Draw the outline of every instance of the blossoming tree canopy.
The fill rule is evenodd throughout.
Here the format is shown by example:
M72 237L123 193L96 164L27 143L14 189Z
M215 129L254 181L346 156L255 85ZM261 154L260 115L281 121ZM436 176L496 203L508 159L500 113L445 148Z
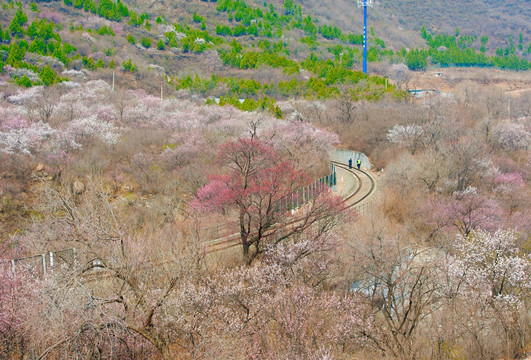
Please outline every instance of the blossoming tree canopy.
M222 145L216 158L218 163L224 171L219 175L212 175L209 179L209 183L199 190L192 205L200 211L217 211L232 214L238 225L244 255L250 264L264 249L264 242L277 244L293 235L307 230L320 219L330 218L340 210L340 200L326 192L319 194L303 213L294 216L303 216L303 221L287 226L293 219L287 210L287 204L295 190L309 184L309 179L302 171L298 170L288 161L283 161L273 147L254 138L240 138ZM252 246L255 250L250 253Z

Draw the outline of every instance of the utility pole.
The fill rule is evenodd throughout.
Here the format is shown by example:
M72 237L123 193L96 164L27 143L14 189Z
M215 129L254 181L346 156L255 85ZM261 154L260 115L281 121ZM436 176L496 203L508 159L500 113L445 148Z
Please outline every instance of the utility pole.
M366 75L368 74L367 69L367 36L367 7L372 7L373 5L373 0L357 0L358 6L359 7L363 7L364 15L364 23L363 44L363 71Z
M116 90L115 89L115 71L113 71L112 87L112 91Z

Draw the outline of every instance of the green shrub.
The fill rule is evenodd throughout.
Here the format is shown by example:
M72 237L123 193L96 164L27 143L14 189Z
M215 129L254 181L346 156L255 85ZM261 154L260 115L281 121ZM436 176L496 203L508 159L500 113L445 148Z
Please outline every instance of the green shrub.
M130 60L132 59L129 59L121 63L121 69L124 71L134 72L138 71L137 65Z
M150 48L152 46L152 42L151 38L146 37L142 37L141 41L141 45L146 48Z
M22 8L18 8L10 24L9 29L10 33L14 36L16 35L22 37L25 33L22 27L26 22L27 24L28 19Z
M216 25L216 33L217 35L226 36L231 36L232 34L230 27L223 25L218 25L220 24Z
M408 68L415 71L420 70L426 70L427 66L427 60L422 51L423 50L421 50L414 49L408 52L406 59Z
M28 88L32 86L33 85L30 79L25 75L23 77L14 79L15 84L19 85L20 86Z
M40 71L39 76L45 86L48 86L53 84L56 80L56 75L54 71L48 66L46 66Z
M195 11L193 14L193 21L196 23L202 23L200 22L204 21L204 19L201 15L200 17Z
M106 26L104 25L98 29L97 34L102 35L106 35L115 36L115 32L113 30L110 26Z
M241 36L246 35L247 31L245 27L246 26L241 25L237 25L234 29L233 31L233 35L236 36Z
M83 57L82 60L84 67L90 70L96 70L97 68L96 62L93 58L89 57Z
M361 34L355 34L349 33L347 36L347 42L351 44L362 45L363 43L363 35Z
M37 3L31 2L29 7L30 7L31 10L36 13L39 13L39 10L37 5L35 4Z

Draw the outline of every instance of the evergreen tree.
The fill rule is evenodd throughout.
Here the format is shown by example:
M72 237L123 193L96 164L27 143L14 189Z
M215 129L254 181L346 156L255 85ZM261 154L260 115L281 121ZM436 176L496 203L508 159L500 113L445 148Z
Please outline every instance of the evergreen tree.
M17 36L21 37L24 36L24 31L22 27L28 20L26 15L22 9L18 8L13 19L12 20L9 28L10 32L13 36Z
M142 37L141 41L141 45L146 48L150 48L152 46L152 42L151 38L146 37Z
M293 0L285 0L284 3L285 14L288 15L294 15L295 11L295 6L293 2Z
M407 66L412 70L426 70L427 66L427 61L426 57L422 51L422 50L415 49L410 51L407 55L406 62L407 60Z
M56 78L56 74L48 65L43 68L39 74L40 79L42 80L44 85L47 86L51 85L55 82Z

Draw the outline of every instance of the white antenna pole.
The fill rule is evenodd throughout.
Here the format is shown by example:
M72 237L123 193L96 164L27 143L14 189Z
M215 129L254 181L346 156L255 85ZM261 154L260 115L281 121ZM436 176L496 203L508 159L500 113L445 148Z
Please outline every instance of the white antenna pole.
M161 84L161 102L163 99L163 88L164 82L162 79Z

